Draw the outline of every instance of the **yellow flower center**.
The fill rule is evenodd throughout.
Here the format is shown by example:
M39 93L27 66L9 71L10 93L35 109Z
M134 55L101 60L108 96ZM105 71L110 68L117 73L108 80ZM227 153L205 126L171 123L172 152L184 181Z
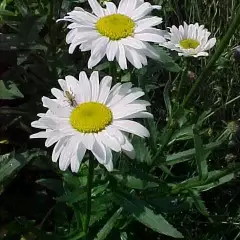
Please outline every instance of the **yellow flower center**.
M107 16L106 16L99 19L96 24L96 28L100 34L107 37L111 40L119 40L123 38L125 38L132 35L134 31L135 24L133 20L127 16L122 14L112 14Z
M195 49L200 45L199 41L192 39L184 39L180 41L180 46L185 49Z
M72 111L70 118L70 122L73 128L83 133L97 133L101 131L112 122L113 118L111 110L103 104L96 102L87 102L79 105Z

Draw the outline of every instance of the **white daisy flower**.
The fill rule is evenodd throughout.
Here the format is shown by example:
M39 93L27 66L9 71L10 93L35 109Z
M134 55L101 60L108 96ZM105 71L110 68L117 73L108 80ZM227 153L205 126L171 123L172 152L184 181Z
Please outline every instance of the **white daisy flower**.
M139 123L129 119L140 118L152 118L152 114L146 111L146 107L150 105L149 102L137 99L145 94L140 88L132 87L132 83L116 84L111 88L112 77L108 76L104 77L99 84L99 73L95 70L91 75L89 80L85 72L80 72L78 80L72 76L66 76L65 80L61 79L58 81L62 89L53 88L51 91L56 99L51 99L47 97L42 97L43 106L49 109L47 112L38 114L39 120L32 122L32 126L36 128L44 129L44 131L31 135L30 138L46 138L45 146L49 147L56 143L52 153L52 161L55 162L59 161L59 168L64 171L71 165L72 172L78 172L80 165L85 154L86 150L90 150L98 161L106 167L108 171L113 171L112 151L118 152L123 151L130 158L135 158L135 151L127 136L127 133L134 134L143 137L149 137L149 131Z
M216 42L216 38L213 38L209 39L209 37L211 33L205 28L204 29L204 25L200 25L200 27L198 23L188 25L185 21L183 27L181 24L178 29L175 25L168 29L170 29L170 34L165 36L169 41L166 42L161 44L160 45L165 47L169 49L177 51L179 56L194 56L192 57L208 56L208 53L206 52L214 46Z
M154 8L161 8L155 5L153 6L149 3L142 0L121 0L118 7L112 2L105 2L106 8L102 8L100 4L95 0L88 0L94 14L90 13L81 8L77 7L61 20L73 22L68 27L70 30L66 37L66 42L70 44L69 51L70 55L78 45L81 51L91 51L91 55L88 62L88 68L91 68L98 64L106 54L108 61L112 61L116 59L122 69L127 69L127 60L135 67L138 69L147 64L147 57L158 59L158 55L152 46L147 42L157 43L161 43L165 41L165 31L153 27L162 23L162 18L149 15Z

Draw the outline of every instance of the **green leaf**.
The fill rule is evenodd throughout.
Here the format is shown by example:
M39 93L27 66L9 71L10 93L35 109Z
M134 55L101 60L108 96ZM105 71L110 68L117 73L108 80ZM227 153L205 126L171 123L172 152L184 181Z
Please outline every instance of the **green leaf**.
M190 196L191 196L196 207L199 211L201 213L205 216L209 216L209 214L204 202L201 198L201 197L198 191L191 189L190 191L189 189Z
M15 13L7 10L1 9L0 10L0 16L15 16Z
M154 46L155 49L159 56L158 62L159 60L163 65L163 67L167 70L171 72L180 72L181 70L180 66L174 62L174 61L167 51L161 47Z
M129 195L125 196L126 194L123 195L117 194L118 199L121 201L121 204L125 210L132 214L138 221L157 232L162 234L176 238L183 238L183 235L175 228L169 223L166 220L161 214L157 214L151 209L147 206L146 202L140 200L133 197Z
M97 235L97 236L96 240L102 240L106 239L106 238L114 227L121 216L123 209L121 206L112 216L106 223L103 227L99 232Z
M116 173L113 173L114 178L116 179L126 186L130 188L137 189L141 190L151 188L158 187L159 185L158 183L145 180L132 175L132 176L128 174L127 176Z
M54 191L55 192L59 195L62 195L64 192L62 181L59 179L52 179L48 178L50 179L40 179L35 182L45 187L50 190Z
M67 194L60 197L56 198L57 201L62 202L67 202L68 204L72 204L77 202L85 200L87 197L86 190L87 189L83 187L81 188L75 190L75 191L67 193Z
M166 164L169 165L175 165L175 164L184 162L189 160L193 158L193 157L196 153L196 149L189 149L184 151L172 154L167 156L166 160ZM223 143L224 142L216 141L218 142L213 142L205 145L203 146L205 150L206 151L210 151L222 145Z
M0 99L9 100L18 98L22 98L24 97L23 94L22 94L14 83L10 83L7 87L5 84L1 79L0 82Z
M133 146L134 146L136 153L136 159L138 162L147 163L149 165L153 164L152 163L152 158L151 153L149 149L144 140L144 139L138 137L134 137L132 141Z
M19 31L19 35L20 41L24 42L25 43L31 43L37 40L38 39L38 35L42 29L47 19L47 15L43 15L45 16L30 16L28 17L21 23Z
M221 177L217 180L212 182L211 183L200 186L195 187L195 189L199 191L199 192L206 191L210 190L211 189L226 183L229 182L234 179L234 173L230 173L226 175ZM222 171L215 171L214 170L215 174L217 174Z
M35 158L40 156L44 156L47 154L46 153L37 149L32 149L34 150L29 150L25 152L20 153L16 153L14 152L3 155L0 155L0 184L3 184L6 180L13 179L20 170L28 163Z
M172 108L171 101L169 95L169 94L171 87L171 82L169 79L164 89L163 95L166 108L168 113L168 116L171 120L172 116Z
M208 154L205 153L205 150L203 146L202 140L200 136L197 132L197 131L193 126L194 136L194 144L196 152L195 157L196 157L196 161L198 169L199 178L200 180L204 180L207 179L208 175L208 171L207 158Z

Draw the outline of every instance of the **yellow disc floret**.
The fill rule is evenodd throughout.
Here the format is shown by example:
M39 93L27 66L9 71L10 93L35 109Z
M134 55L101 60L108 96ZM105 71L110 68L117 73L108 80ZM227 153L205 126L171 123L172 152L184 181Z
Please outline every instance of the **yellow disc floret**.
M70 118L70 122L73 128L83 133L97 133L101 131L112 122L113 118L111 110L108 107L101 103L95 102L88 102L78 105L72 112Z
M119 40L133 35L135 24L133 20L127 16L122 14L113 14L106 16L99 19L96 24L96 28L100 34L109 38L112 40Z
M198 41L194 39L184 39L180 41L180 46L185 49L195 49L200 45L199 41Z

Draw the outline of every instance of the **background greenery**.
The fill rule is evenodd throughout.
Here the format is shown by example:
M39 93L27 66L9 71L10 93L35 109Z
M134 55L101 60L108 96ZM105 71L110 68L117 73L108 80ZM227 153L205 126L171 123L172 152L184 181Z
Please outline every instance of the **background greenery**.
M184 109L179 105L205 66L208 59L193 59L187 62L187 72L183 71L186 62L175 55L159 48L160 58L158 63L150 60L148 66L140 70L117 71L118 81L131 81L145 90L152 105L151 109L155 117L154 121L145 121L153 136L146 142L134 137L133 142L138 154L135 162L115 155L118 170L110 175L96 165L94 181L90 235L89 239L170 239L183 235L185 239L214 240L236 240L240 238L240 214L239 161L240 133L238 122L240 101L230 101L239 97L240 87L240 53L236 49L239 43L240 33L239 28L225 50L204 82ZM84 235L80 228L86 202L87 160L77 176L67 171L63 174L51 160L51 149L46 149L42 140L29 140L29 135L35 131L29 126L38 113L44 111L41 104L41 96L50 96L50 88L58 86L57 79L69 74L77 75L80 69L90 73L86 66L89 53L76 52L72 55L68 55L68 48L65 42L66 26L62 23L55 24L56 19L62 17L76 5L89 9L85 0L3 0L0 4L0 68L0 233L0 239L81 239ZM202 23L216 36L218 43L226 33L240 3L236 0L199 0L154 0L153 3L162 5L162 10L154 13L163 17L164 21L163 28L180 24L184 21ZM101 71L102 76L109 73L109 63L104 63L94 68ZM180 76L186 73L184 84L178 92Z

